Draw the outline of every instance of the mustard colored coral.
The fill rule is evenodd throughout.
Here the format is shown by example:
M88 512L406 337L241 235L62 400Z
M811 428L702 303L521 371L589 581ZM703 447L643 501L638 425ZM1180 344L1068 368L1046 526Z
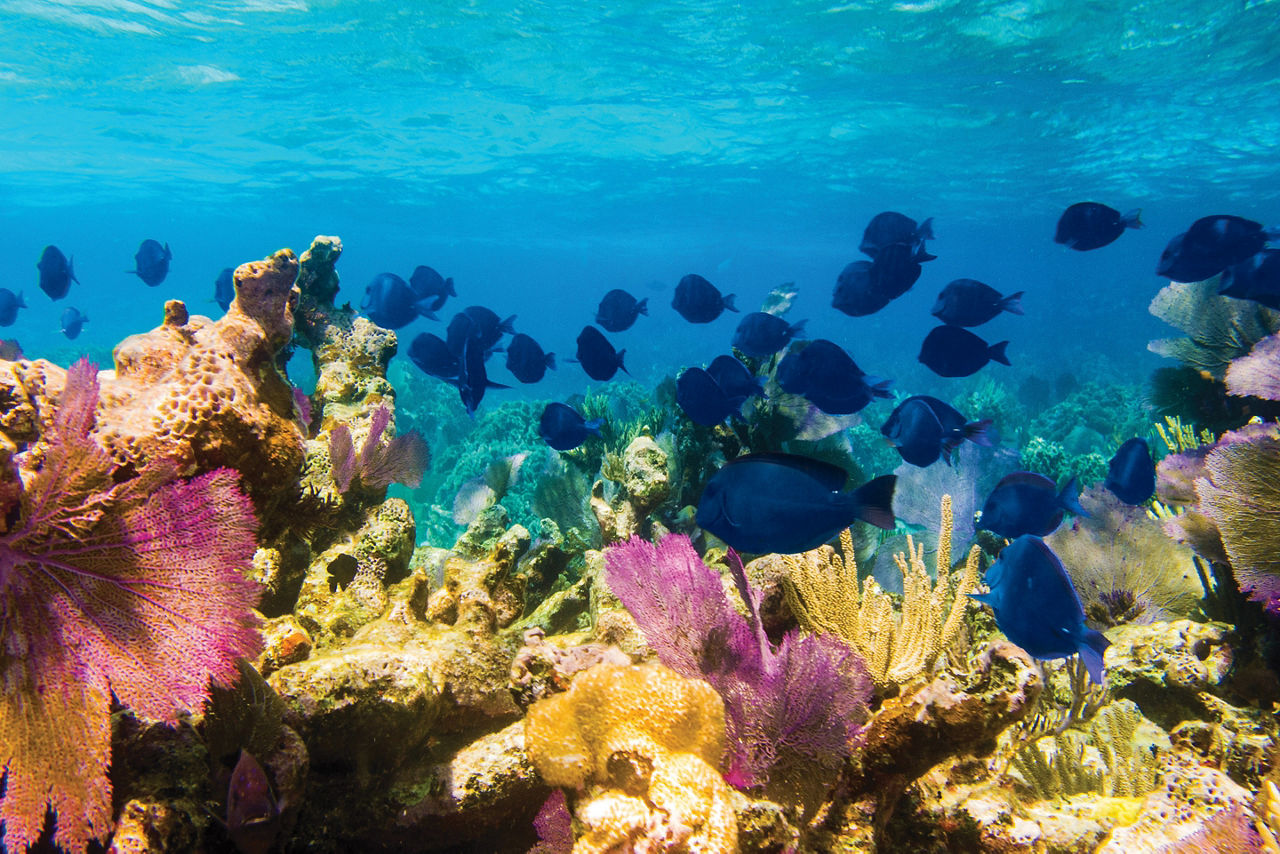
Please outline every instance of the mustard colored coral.
M574 847L575 854L635 849L661 841L663 851L730 852L736 850L736 821L729 801L730 791L717 769L725 750L724 709L719 695L705 682L684 679L657 663L642 665L599 664L581 673L567 692L543 699L531 707L525 722L525 745L534 765L547 783L586 791L575 810L583 831Z

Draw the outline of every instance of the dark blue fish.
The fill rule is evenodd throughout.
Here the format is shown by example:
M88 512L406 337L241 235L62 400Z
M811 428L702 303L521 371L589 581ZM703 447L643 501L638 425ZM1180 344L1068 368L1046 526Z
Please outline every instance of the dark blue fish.
M977 528L989 530L1003 537L1013 538L1026 534L1048 536L1061 524L1066 510L1080 516L1089 516L1078 501L1078 478L1072 477L1059 492L1054 482L1043 475L1019 470L1002 478L986 499Z
M1131 438L1122 444L1110 461L1104 486L1123 502L1132 505L1139 505L1148 501L1155 494L1156 470L1147 441L1142 438Z
M0 360L15 361L23 359L24 355L20 343L15 339L0 339Z
M576 357L586 373L593 379L600 381L606 381L612 378L619 369L629 374L624 364L625 349L620 351L616 350L600 331L593 326L587 325L579 334L576 340L577 346Z
M595 320L604 330L612 332L620 332L630 328L640 314L648 315L647 305L648 297L638 301L625 290L613 289L606 293L599 304Z
M743 316L736 329L732 339L732 346L749 356L757 358L764 358L780 351L794 338L803 337L803 330L807 320L802 320L792 325L782 317L764 312L753 312Z
M762 381L757 377L737 358L727 355L721 355L712 360L706 369L708 373L723 392L734 409L738 409L751 396L762 393L763 389Z
M904 295L918 280L922 272L921 264L936 257L924 252L922 246L914 246L903 243L894 243L882 247L874 259L869 273L871 286L875 291L892 300Z
M493 388L504 389L510 386L489 381L485 367L486 352L477 339L468 339L464 342L462 356L456 384L461 398L468 415L473 417L487 390Z
M1122 215L1118 210L1102 204L1093 202L1081 202L1069 206L1062 214L1057 224L1054 238L1055 242L1079 251L1087 251L1103 247L1115 241L1127 229L1141 229L1140 208Z
M890 397L889 381L869 376L862 371L842 347L826 339L816 339L802 347L796 346L780 361L775 376L784 391L802 396L823 412L830 415L844 415L858 412L876 398Z
M439 310L450 296L456 296L455 286L452 278L446 278L429 266L419 265L411 275L408 283L418 297L418 310L425 317L435 320L435 312Z
M234 276L234 268L224 268L216 278L214 299L223 311L227 311L235 297Z
M85 323L89 322L89 316L82 314L77 308L68 306L63 312L60 319L61 330L68 339L74 339L79 336Z
M11 326L16 320L18 310L27 307L22 293L15 294L7 288L0 288L0 326Z
M125 271L135 274L147 285L153 287L157 286L163 282L169 271L172 254L167 243L163 244L153 239L145 239L135 254L135 270Z
M507 347L506 367L521 383L536 383L543 378L547 370L557 368L554 353L546 353L532 337L519 332L512 338Z
M1024 292L1020 291L1005 297L989 285L973 279L962 278L950 282L939 294L931 313L945 324L963 327L974 327L990 321L1002 312L1022 315L1021 300Z
M909 397L896 407L881 429L881 433L897 448L905 462L921 467L926 467L942 457L950 464L950 454L966 439L983 446L990 446L991 442L986 433L992 420L969 421L957 410L939 399L924 395Z
M876 288L872 273L872 262L864 261L856 261L847 265L838 276L832 299L832 306L847 315L857 317L873 314L887 305L892 299Z
M1005 353L1009 341L1003 341L991 345L973 333L960 327L943 325L933 329L924 340L918 360L939 375L945 377L963 377L973 375L990 361L995 361L1007 366L1011 364Z
M415 291L399 276L393 273L383 272L374 277L367 286L361 309L374 324L387 329L400 329L420 317L420 310L417 305L419 299Z
M876 258L885 247L896 244L904 244L913 250L923 247L924 241L934 239L931 217L918 224L913 219L897 212L887 211L876 215L867 226L859 247L860 251L872 258Z
M1219 294L1241 299L1251 300L1274 310L1280 310L1280 249L1265 249L1243 262L1228 268L1222 275L1218 290Z
M697 274L688 274L681 279L675 290L672 306L683 318L692 323L708 323L715 320L725 310L737 312L734 294L722 295L718 289L703 277Z
M1060 560L1040 538L1023 534L1003 550L997 560L984 574L989 593L969 595L992 608L998 628L1015 644L1037 659L1057 659L1079 654L1094 682L1102 684L1104 651L1111 644L1101 633L1085 626L1083 609L1078 595Z
M684 370L677 379L676 388L677 403L688 417L695 423L706 426L713 426L721 423L737 409L712 375L707 371L697 367L691 367Z
M515 333L513 325L516 316L512 315L502 320L494 311L482 306L469 306L454 315L447 328L446 339L451 350L460 356L465 341L469 339L478 341L487 356L496 346L503 335Z
M237 763L231 775L227 799L226 823L228 835L240 854L267 854L272 848L281 828L280 807L272 793L268 779L260 765L249 752L242 749Z
M848 475L843 469L828 463L798 455L769 453L742 456L724 465L708 482L698 503L696 523L734 548L751 554L798 553L823 545L858 519L887 530L895 526L892 504L896 476L880 476L852 491L843 491Z
M50 245L45 247L37 266L39 273L39 287L52 299L56 300L67 296L71 282L79 283L73 268L73 259L68 259L57 246Z
M579 447L590 436L600 436L601 419L595 419L588 421L579 413L568 405L553 401L545 407L540 418L538 430L539 436L553 448L560 451L567 451Z
M1265 248L1267 242L1280 235L1280 230L1265 228L1259 223L1233 215L1216 215L1199 219L1185 232L1173 238L1164 250L1157 268L1157 274L1179 282L1203 281L1234 265L1242 263Z
M445 341L432 333L420 333L411 342L408 355L411 361L427 375L454 382L461 368L461 360L449 348Z

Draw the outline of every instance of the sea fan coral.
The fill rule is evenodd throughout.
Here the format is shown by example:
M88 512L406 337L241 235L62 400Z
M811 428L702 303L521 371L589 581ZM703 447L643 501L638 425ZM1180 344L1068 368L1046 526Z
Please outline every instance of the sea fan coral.
M15 851L37 840L49 808L57 815L53 843L77 851L107 834L111 817L111 788L107 773L110 749L110 706L112 694L139 714L168 721L204 701L210 680L227 684L237 676L236 659L256 654L261 644L252 608L260 591L245 575L255 548L253 511L232 470L220 469L188 481L178 480L172 463L154 459L126 479L91 437L98 392L95 366L83 360L69 370L65 391L44 445L42 465L26 480L0 544L0 754L6 762L5 791L0 806L4 845Z
M357 480L362 488L374 490L383 488L393 483L400 483L412 488L417 488L430 461L429 450L425 441L416 431L411 430L383 444L381 438L391 419L391 410L384 405L374 410L366 439L357 454L348 426L339 424L330 434L330 452L334 480L340 492L346 493Z

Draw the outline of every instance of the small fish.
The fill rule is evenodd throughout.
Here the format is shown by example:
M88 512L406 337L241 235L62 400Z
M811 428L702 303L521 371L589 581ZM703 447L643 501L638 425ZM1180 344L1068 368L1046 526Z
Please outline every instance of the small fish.
M1087 251L1100 248L1113 242L1121 236L1125 230L1143 228L1140 218L1141 210L1136 209L1122 215L1118 210L1096 202L1082 202L1070 205L1059 218L1055 232L1054 241L1077 251Z
M459 489L455 496L452 516L455 523L461 525L469 525L488 507L500 501L517 481L523 464L530 454L525 451L489 463L482 474L468 480Z
M775 377L784 391L802 396L823 412L830 415L846 415L860 411L875 398L889 397L889 381L866 375L842 347L826 339L816 339L802 346L793 347L779 363Z
M942 457L950 464L950 454L966 439L982 446L991 446L991 439L986 435L992 420L969 421L957 410L939 399L924 395L918 395L906 399L896 407L881 429L881 433L897 448L905 462L920 467L927 467Z
M924 241L934 239L931 216L918 225L914 219L893 211L888 211L875 215L866 228L858 249L873 259L877 257L883 248L895 244L905 244L913 250L923 247Z
M445 278L430 266L420 265L412 273L409 280L409 285L418 297L418 310L425 317L435 319L435 312L439 310L450 296L456 296L455 286L452 278Z
M683 412L695 423L706 426L713 426L721 423L737 409L712 375L707 371L697 367L690 367L681 372L676 382L676 400Z
M155 287L162 283L168 274L172 257L171 251L167 243L163 244L153 239L145 239L135 254L135 270L124 271L135 274L148 286Z
M1102 684L1104 651L1111 644L1101 633L1085 626L1083 608L1078 595L1060 560L1040 538L1023 534L1002 550L997 560L984 574L989 593L969 595L992 608L998 628L1015 644L1037 659L1058 659L1080 654L1094 683Z
M1265 249L1243 262L1228 268L1223 272L1217 293L1235 298L1251 300L1274 310L1280 310L1280 249Z
M767 453L742 456L726 464L709 480L698 503L696 523L737 550L753 554L799 553L822 545L859 519L886 530L895 526L892 502L896 476L883 475L851 491L843 491L849 475L841 468L819 460L791 454Z
M400 329L420 317L417 294L401 277L393 273L383 272L374 277L366 287L365 295L360 308L374 324L387 329Z
M63 312L60 319L60 325L62 333L69 339L74 339L79 336L85 323L89 322L89 316L82 314L77 308L68 306Z
M271 849L280 830L280 806L272 794L268 778L258 762L248 751L242 749L239 758L231 776L227 799L226 823L228 835L241 854L267 854Z
M234 268L224 268L215 279L215 288L214 299L223 311L227 311L235 297L234 276Z
M783 317L763 312L753 312L743 316L736 329L732 339L732 346L748 356L756 358L765 358L784 349L793 338L803 337L803 330L807 320L802 320L790 325Z
M1124 442L1110 460L1104 486L1123 502L1132 505L1139 505L1148 501L1155 494L1156 468L1146 439L1135 437Z
M738 359L729 355L721 355L712 360L706 370L726 396L735 411L750 397L763 392L763 383Z
M849 316L860 317L874 314L886 306L892 299L876 288L872 272L872 262L864 261L856 261L847 265L838 276L836 287L833 293L832 306Z
M546 353L533 338L523 333L518 333L512 338L507 347L506 368L522 383L536 383L543 378L547 370L557 368L554 353Z
M447 328L446 339L451 350L461 356L464 341L470 339L478 341L487 356L497 345L504 334L514 334L515 314L502 319L494 311L482 306L469 306L454 315Z
M892 300L904 295L918 280L922 272L921 264L937 257L924 252L922 246L914 246L903 243L894 243L882 247L872 263L870 271L871 287L876 291Z
M995 361L1007 366L1011 364L1005 353L1009 341L1002 341L992 345L973 333L960 327L943 325L933 329L924 340L918 360L942 377L963 377L973 375L990 361Z
M625 373L629 373L624 364L625 349L620 351L616 350L600 331L589 324L579 334L576 340L577 346L576 357L586 373L593 379L600 381L606 381L612 378L620 368Z
M487 390L493 388L504 389L510 387L488 380L485 364L486 353L477 339L468 339L464 342L462 356L456 384L467 414L473 417Z
M427 375L450 381L456 380L461 367L460 359L449 348L445 341L432 333L420 333L411 342L408 355L411 361Z
M586 420L581 414L568 405L553 401L545 407L539 421L538 434L549 446L558 451L569 451L583 444L588 436L600 436L601 419Z
M7 288L0 288L0 326L10 326L16 321L18 309L27 307L22 293L15 294Z
M698 274L689 274L682 277L675 290L672 306L683 318L692 323L708 323L714 321L725 310L737 312L734 294L722 295L718 289L707 280Z
M1025 471L1018 471L1007 475L999 481L984 503L978 528L987 530L1004 537L1013 538L1026 534L1048 536L1061 524L1066 510L1081 517L1090 515L1078 502L1079 489L1078 478L1072 477L1060 492L1053 481L1042 475Z
M647 297L638 301L625 290L611 289L600 301L595 320L605 330L611 332L620 332L630 328L640 314L648 316Z
M1003 311L1022 316L1021 299L1025 292L1019 291L1005 297L989 285L973 279L961 278L952 281L940 292L931 313L945 324L963 327L974 327L992 320Z
M1265 248L1268 242L1280 235L1280 229L1264 228L1260 223L1233 215L1214 215L1196 220L1187 231L1174 237L1165 248L1157 268L1157 274L1179 282L1203 281L1234 265L1242 263Z
M53 245L49 245L44 248L40 259L36 266L39 272L39 287L52 299L56 300L67 296L71 282L79 283L73 268L73 259L68 259L59 248Z

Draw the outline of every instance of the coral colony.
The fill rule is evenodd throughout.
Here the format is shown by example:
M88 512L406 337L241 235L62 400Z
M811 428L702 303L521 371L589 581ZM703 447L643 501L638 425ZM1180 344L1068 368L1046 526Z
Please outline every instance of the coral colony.
M870 852L1280 851L1275 649L1280 586L1280 314L1266 305L1268 261L1234 257L1260 240L1248 220L1210 217L1170 244L1163 266L1233 267L1227 296L1212 282L1168 285L1151 309L1187 334L1151 346L1182 364L1152 378L1152 410L1136 388L1065 376L1012 388L984 365L1010 359L963 328L1024 309L1018 295L960 279L941 298L920 360L942 376L989 372L946 401L864 374L841 344L803 340L804 322L784 317L796 290L780 287L756 314L695 273L674 289L675 311L702 330L740 321L737 349L649 390L622 375L580 400L493 402L485 363L514 332L513 319L474 305L396 362L396 327L435 314L467 287L422 266L408 281L386 273L366 295L366 314L336 301L341 241L319 236L300 258L285 249L219 279L224 316L212 321L171 300L160 326L117 345L114 371L21 358L0 362L0 741L3 847L133 851ZM875 219L833 294L836 307L856 316L877 311L916 283L934 225L888 211ZM1057 241L1079 252L1105 247L1141 222L1092 202L1064 213ZM598 323L615 334L662 310L617 289L599 305ZM76 281L70 258L51 246L40 257L40 289L60 299ZM591 326L582 369L613 377L623 355ZM136 258L136 275L158 287L172 258L166 245L148 240ZM532 338L509 357L536 383L555 364ZM291 347L313 362L314 390L293 386L284 367Z

